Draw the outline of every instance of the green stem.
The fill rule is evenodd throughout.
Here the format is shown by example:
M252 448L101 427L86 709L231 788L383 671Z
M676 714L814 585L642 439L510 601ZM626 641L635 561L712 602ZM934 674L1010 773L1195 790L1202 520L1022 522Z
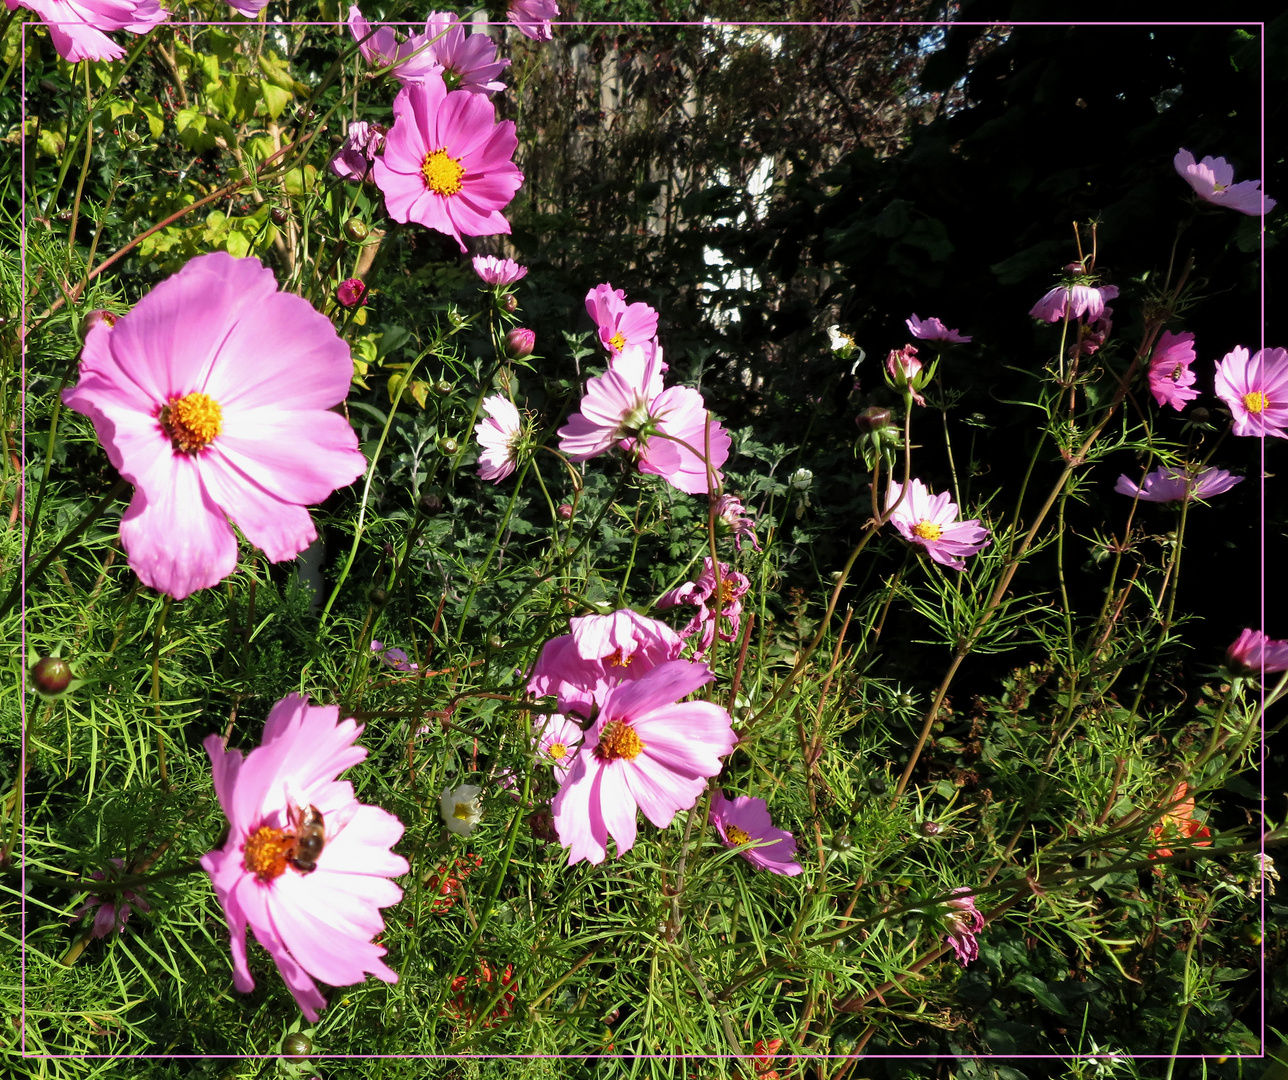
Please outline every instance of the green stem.
M520 470L515 480L506 508L486 557L472 584L461 613L456 633L457 642L463 640L465 623L472 606L473 601L483 581L487 577L492 559L495 554L506 531L520 492L521 485L529 466L530 460Z

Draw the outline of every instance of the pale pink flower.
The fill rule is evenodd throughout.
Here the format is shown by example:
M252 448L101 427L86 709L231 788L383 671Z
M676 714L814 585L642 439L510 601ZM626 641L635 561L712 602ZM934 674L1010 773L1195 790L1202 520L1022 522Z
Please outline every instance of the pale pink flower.
M728 564L720 563L720 590L718 599L712 601L717 587L713 561L707 556L702 572L695 581L687 582L664 594L658 600L656 606L662 609L684 604L697 606L698 610L687 625L680 631L681 638L686 639L696 634L700 635L696 657L701 658L709 650L718 631L721 640L734 641L738 636L742 606L741 600L751 585L746 575L735 572Z
M723 523L732 533L736 550L740 552L743 539L748 539L754 550L760 551L761 547L755 533L755 520L747 514L747 509L737 496L725 494L716 499L715 512L717 520Z
M135 34L144 34L170 17L170 12L160 6L157 0L6 0L7 10L13 11L20 7L35 12L47 24L53 44L62 59L71 62L86 60L115 60L125 56L125 50L103 32L125 30Z
M345 141L329 164L333 173L343 179L361 182L369 178L373 164L383 147L386 130L382 125L353 120L349 125Z
M477 275L487 284L495 286L507 286L515 283L527 275L529 269L509 259L481 255L473 257L472 264Z
M587 311L596 325L600 341L614 358L629 345L647 346L657 335L658 312L650 306L641 302L626 304L624 290L614 290L610 284L605 283L597 286L588 292L585 301ZM664 373L666 368L664 364L661 369Z
M721 758L732 750L736 741L726 709L706 701L679 701L715 678L705 665L676 659L656 666L637 680L620 684L606 692L596 721L585 734L583 744L551 806L561 846L569 848L569 866L583 859L598 865L606 857L608 836L615 840L619 857L635 844L638 809L658 828L667 828L676 812L693 807L709 779L720 772Z
M1199 397L1199 391L1192 388L1197 376L1189 367L1195 361L1194 334L1188 333L1175 334L1165 330L1159 338L1151 357L1148 375L1149 386L1159 405L1170 405L1178 411L1182 410L1185 403Z
M1288 350L1277 348L1261 350L1249 358L1249 351L1240 345L1216 364L1215 392L1229 407L1232 414L1234 435L1260 437L1268 435L1288 439L1285 429L1288 424Z
M976 936L985 926L985 919L975 906L972 890L967 887L960 887L953 890L954 898L947 902L952 911L948 913L945 920L949 931L946 941L953 949L961 966L965 968L970 962L978 958L979 948Z
M86 336L77 385L63 392L66 406L90 417L111 463L136 490L121 523L121 538L131 566L145 584L179 599L229 576L237 564L237 541L229 520L274 562L294 558L317 537L307 508L360 476L367 466L349 422L330 408L347 397L353 370L350 350L331 323L298 296L278 291L273 273L257 260L217 252L192 258L179 273L157 285L126 315L96 324Z
M938 341L949 343L968 343L973 339L969 336L961 335L959 331L954 329L949 329L937 318L930 317L923 321L914 313L906 322L907 327L914 337L925 340Z
M891 520L902 536L910 542L921 545L933 561L947 567L962 570L965 564L962 556L975 555L990 542L987 538L989 530L981 526L977 519L957 521L958 508L947 492L934 496L918 478L909 481L908 494L895 509ZM902 490L901 484L891 482L886 503L887 510L896 503Z
M1197 164L1191 151L1181 149L1174 158L1174 165L1178 173L1185 179L1200 198L1215 205L1229 208L1248 215L1259 216L1272 210L1276 204L1275 200L1263 196L1260 179L1233 184L1233 168L1224 159L1206 156Z
M525 35L538 42L548 41L552 39L552 34L550 20L556 18L561 12L555 0L508 0L507 18Z
M72 920L78 919L98 907L91 930L91 937L103 938L114 929L119 933L123 933L132 910L149 911L151 906L137 894L144 892L144 886L138 886L137 892L128 889L109 892L106 901L93 893L87 896L85 902L72 913ZM111 862L116 869L106 874L100 870L92 871L89 876L96 880L119 880L119 872L124 868L124 860L112 857Z
M624 608L606 616L592 615L571 618L571 633L546 641L528 680L528 690L538 697L556 695L560 712L588 717L609 689L621 682L637 679L660 663L678 658L684 646L681 638L665 624Z
M1244 479L1217 468L1205 468L1190 476L1185 469L1163 466L1148 473L1138 486L1125 474L1121 475L1115 485L1115 492L1144 501L1162 503L1182 501L1192 497L1203 499L1226 492Z
M708 819L715 825L723 843L727 846L734 847L753 842L771 841L739 852L753 866L781 875L792 876L802 874L802 867L795 859L796 843L791 833L773 827L765 800L748 796L739 796L732 799L727 799L719 789L713 793Z
M397 648L385 648L379 640L372 640L370 646L372 650L378 654L381 661L391 668L401 671L418 671L418 665L410 661L405 651Z
M403 83L422 82L440 74L441 67L430 50L426 39L421 38L400 43L393 27L381 26L374 30L355 4L351 6L347 21L351 34L359 44L359 52L369 63L378 68L392 67L392 75Z
M534 725L539 757L553 765L561 776L571 765L584 737L582 729L578 724L558 713L538 718Z
M1119 290L1114 286L1099 287L1083 284L1062 284L1049 291L1029 312L1031 317L1051 323L1064 319L1067 312L1070 319L1082 318L1085 314L1088 322L1094 322L1103 316L1106 301L1116 298Z
M711 465L717 485L723 478L718 468L727 460L731 439L720 423L709 419L701 394L683 385L662 389L662 347L651 344L645 347L629 345L611 361L608 372L588 380L578 413L573 414L559 431L561 450L575 462L587 460L616 445L636 455L639 471L658 475L678 489L690 494L707 493L710 489L706 462L703 455L709 441Z
M1232 671L1242 674L1266 674L1288 671L1288 641L1271 640L1260 630L1245 629L1227 649L1226 664Z
M416 46L427 45L429 53L436 62L448 90L464 90L474 93L488 94L505 89L505 84L495 78L512 62L508 59L497 60L497 44L484 33L468 33L455 13L433 12L426 20L424 35L414 35L407 44Z
M467 251L462 236L510 233L510 224L500 212L512 199L524 177L511 160L517 146L514 121L495 122L495 108L486 96L461 90L448 92L440 79L404 85L392 104L395 122L386 139L384 154L374 164L374 178L384 194L390 217L403 224L411 220L456 238L462 252Z
M231 827L224 846L201 857L230 928L235 988L244 993L254 989L244 941L247 925L271 956L305 1016L314 1022L326 1002L313 979L338 987L362 982L368 973L392 984L399 976L381 960L387 950L370 940L384 929L379 909L399 902L403 891L389 879L409 872L408 862L390 850L404 832L400 820L383 809L357 802L351 783L335 779L340 772L364 760L368 751L354 744L364 728L351 719L340 720L338 706L312 707L304 695L292 695L278 702L267 716L261 745L246 755L226 748L224 738L210 734L203 743L211 758L215 791ZM300 844L313 840L307 852Z
M522 423L517 409L507 397L498 394L485 398L481 404L489 417L475 426L475 432L482 449L478 461L480 478L498 483L515 471L519 442L522 432Z

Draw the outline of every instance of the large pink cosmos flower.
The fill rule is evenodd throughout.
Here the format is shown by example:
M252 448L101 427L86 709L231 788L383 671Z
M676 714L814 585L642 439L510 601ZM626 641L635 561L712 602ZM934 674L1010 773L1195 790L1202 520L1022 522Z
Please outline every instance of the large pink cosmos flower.
M937 318L930 317L923 321L914 313L906 322L907 327L914 337L925 340L938 341L949 343L968 343L973 339L969 336L961 335L957 329L949 329Z
M380 26L374 30L356 5L351 6L347 20L351 34L359 44L359 52L371 65L382 68L392 67L391 74L401 82L408 83L424 81L440 74L441 66L430 50L428 40L418 36L408 41L400 43L394 29L388 26Z
M467 250L461 236L510 233L510 224L500 212L511 200L524 178L511 159L518 144L513 121L496 122L494 107L486 96L460 90L449 92L440 79L403 86L393 103L395 122L387 137L383 156L374 164L374 177L385 196L387 210L396 222L414 221L456 238L462 253Z
M693 807L709 779L721 771L721 757L729 753L737 741L726 709L705 701L681 702L683 698L715 678L705 665L676 659L656 666L637 680L620 684L606 693L596 721L585 734L584 741L552 805L554 824L562 846L569 848L569 866L583 859L598 865L606 857L608 836L615 840L619 857L632 848L636 837L637 808L657 827L666 828L677 811Z
M1232 434L1239 436L1288 438L1285 428L1288 424L1288 350L1281 348L1261 350L1249 358L1249 351L1240 345L1216 364L1215 392L1230 408L1233 420Z
M780 875L795 876L802 873L802 867L795 859L796 843L790 832L773 827L765 800L748 796L739 796L732 799L727 798L717 789L713 794L708 818L715 826L725 846L734 847L753 842L773 841L739 853L752 865Z
M934 496L921 481L911 478L906 498L895 508L891 521L906 540L922 546L933 561L947 567L962 570L965 564L962 557L976 554L990 542L987 538L989 530L981 526L978 519L957 521L958 508L947 492ZM894 506L902 490L901 484L891 482L885 507Z
M571 618L571 633L551 639L543 647L529 679L528 690L538 696L556 695L560 712L589 717L610 688L622 682L635 680L659 664L678 658L684 646L681 638L665 624L624 608L606 616L592 615Z
M1117 297L1119 290L1114 286L1097 287L1083 284L1059 285L1044 295L1030 311L1030 317L1051 323L1064 319L1067 312L1070 319L1082 318L1085 314L1088 322L1094 322L1103 316L1106 302Z
M560 14L560 10L555 0L509 0L507 17L523 34L538 42L548 41L552 39L551 20Z
M512 62L508 59L497 59L497 45L490 37L482 33L467 34L458 16L454 13L434 12L427 18L424 35L415 35L408 44L418 45L427 42L430 53L438 65L448 90L464 90L478 94L488 94L505 89L505 84L495 78Z
M696 634L700 634L697 656L700 660L711 647L717 632L717 625L723 621L723 627L718 630L720 640L735 641L739 631L742 607L741 600L751 585L746 575L735 572L728 564L720 563L720 590L717 602L713 602L716 584L713 560L707 556L702 572L695 581L687 582L664 594L657 601L657 607L663 609L682 604L695 605L698 609L689 622L680 632L681 638L686 639Z
M1185 179L1200 198L1215 205L1229 208L1248 215L1259 216L1273 209L1277 201L1263 196L1260 179L1233 184L1233 168L1224 159L1207 156L1197 163L1191 151L1181 149L1174 158L1174 165L1178 173Z
M658 312L650 306L641 302L626 304L624 290L614 290L610 284L606 283L597 286L588 292L585 301L587 311L596 324L600 341L614 358L629 345L647 346L657 335ZM661 369L664 373L666 368L664 364Z
M947 943L951 945L963 969L980 954L976 935L984 928L985 920L976 907L972 891L967 887L960 887L953 890L954 898L947 902L951 910L946 917L948 931Z
M145 584L179 599L218 582L236 568L237 540L228 519L273 562L293 558L317 537L307 508L363 474L366 464L349 421L329 409L346 398L353 371L350 351L327 320L300 297L278 291L273 273L258 261L217 252L194 258L177 274L159 284L113 325L101 320L86 334L78 384L62 394L66 406L89 417L112 464L136 489L121 524L121 538L131 566Z
M304 695L291 695L278 702L268 714L261 745L247 754L225 748L225 739L213 734L203 742L211 758L215 790L231 828L224 846L203 856L200 862L210 876L230 929L235 988L244 993L254 988L244 943L247 924L273 959L305 1016L314 1022L326 1002L313 979L338 987L361 982L369 973L386 982L395 983L399 976L380 959L387 951L370 940L384 929L379 909L399 902L403 891L389 879L409 872L408 862L389 850L404 832L402 823L388 811L356 801L351 783L335 779L338 773L364 760L368 751L353 744L364 729L351 719L339 720L338 706L312 707Z
M1149 472L1137 486L1126 474L1121 474L1113 489L1118 493L1144 501L1162 503L1181 501L1194 497L1201 499L1224 493L1243 480L1222 469L1214 468L1201 469L1194 475L1190 475L1183 469L1164 466Z
M1199 397L1199 391L1193 388L1197 375L1189 368L1196 358L1193 333L1174 334L1165 330L1158 340L1150 360L1148 375L1149 386L1159 405L1170 405L1178 411L1182 410L1185 403Z
M484 399L482 405L489 417L475 426L475 432L482 449L478 461L480 478L498 483L515 471L518 450L517 446L522 427L519 413L511 401L503 395L494 395Z
M487 284L495 286L507 286L515 283L527 275L529 269L509 259L504 259L493 256L475 256L472 261L473 268L478 276Z
M708 493L710 489L704 452L709 443L711 464L717 484L723 480L719 468L727 460L731 439L718 421L709 420L700 392L678 385L663 390L662 375L665 366L660 345L643 346L628 345L610 363L609 371L588 380L580 408L559 431L561 450L575 462L587 460L609 449L614 443L637 456L639 471L660 476L673 486L689 494Z
M1227 649L1226 664L1233 672L1246 675L1288 671L1288 641L1271 640L1260 630L1245 629Z
M103 32L125 30L135 34L144 34L170 17L170 12L161 7L158 0L5 0L7 10L13 11L20 7L35 12L47 24L53 44L61 58L70 62L85 60L115 60L124 56L125 50Z

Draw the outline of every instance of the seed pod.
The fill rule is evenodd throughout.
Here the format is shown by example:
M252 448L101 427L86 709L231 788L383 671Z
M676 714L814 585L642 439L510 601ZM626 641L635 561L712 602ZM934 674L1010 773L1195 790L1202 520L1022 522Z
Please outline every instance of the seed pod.
M31 677L36 689L41 693L52 697L62 694L72 682L72 674L69 663L61 657L46 657L39 660L30 670Z
M292 1063L302 1063L312 1051L312 1044L308 1036L299 1031L284 1037L282 1044L282 1051L286 1061Z
M379 608L384 606L388 600L388 594L385 589L378 587L373 587L369 593L369 600L372 605Z

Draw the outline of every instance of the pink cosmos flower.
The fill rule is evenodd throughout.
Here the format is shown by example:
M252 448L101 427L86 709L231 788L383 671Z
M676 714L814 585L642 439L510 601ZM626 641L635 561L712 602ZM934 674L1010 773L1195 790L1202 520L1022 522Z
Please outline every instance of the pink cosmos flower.
M747 510L738 497L728 494L719 496L715 506L716 519L721 522L732 532L736 550L740 552L743 539L748 539L754 550L760 551L761 547L756 536L754 519L747 515Z
M975 905L972 890L967 887L960 887L953 890L955 898L947 902L952 910L946 917L949 932L946 941L953 949L960 964L964 968L980 954L976 936L984 927L986 921Z
M484 399L482 405L489 417L475 426L475 432L482 449L479 459L479 478L497 483L514 472L522 428L519 413L511 401L503 395L494 395Z
M551 639L543 647L528 682L528 690L538 696L556 695L560 712L589 717L610 688L622 682L635 680L659 664L678 658L684 646L681 638L664 623L642 616L627 608L606 616L590 615L570 619L571 633Z
M269 0L228 0L229 6L241 14L248 18L254 18L268 4Z
M786 876L794 876L802 873L802 866L794 860L796 845L792 833L773 827L765 800L744 795L728 800L721 791L716 790L713 794L708 816L726 846L735 847L755 841L773 841L739 853L753 866Z
M906 322L907 327L914 337L925 340L940 341L951 343L968 343L973 339L969 336L961 335L959 331L954 329L949 329L937 318L928 318L923 321L914 313Z
M561 776L571 765L583 738L583 731L579 725L560 714L556 713L545 717L538 718L534 726L538 739L538 755L553 765Z
M715 678L704 664L675 660L659 664L636 680L619 684L604 695L600 711L552 804L554 823L561 845L569 849L569 866L583 859L598 865L606 857L608 836L615 840L619 857L631 849L636 838L637 808L658 828L667 828L676 812L694 806L709 778L719 774L722 756L730 753L736 742L727 710L706 701L679 701Z
M338 337L331 323L298 296L277 291L273 273L254 258L237 259L218 251L191 259L180 272L158 285L113 325L100 321L86 335L77 385L64 391L63 403L90 418L112 464L136 489L121 523L121 538L131 566L145 584L179 599L221 581L236 567L237 541L228 519L273 562L293 558L317 537L307 508L360 476L367 466L349 422L329 409L346 398L353 370L349 347Z
M133 908L145 913L150 910L150 905L137 894L145 890L140 885L137 892L126 889L109 893L109 899L105 900L93 894L88 896L83 904L73 912L72 919L78 919L98 907L91 930L91 937L103 938L114 929L119 933L123 933ZM99 870L94 870L89 876L96 880L120 880L115 870L110 876ZM111 862L118 872L124 868L124 860L112 857Z
M1257 675L1288 671L1288 641L1271 640L1260 630L1245 629L1226 651L1226 664L1233 672Z
M908 392L918 405L925 407L925 399L918 391L918 377L923 369L923 364L917 357L917 348L909 344L898 350L891 350L887 356L886 368L890 384L901 392Z
M1112 317L1113 309L1106 304L1100 317L1088 326L1082 338L1080 348L1082 355L1093 355L1104 344L1112 329Z
M713 560L708 557L704 559L704 569L695 581L683 584L659 597L656 607L663 609L682 604L696 605L698 610L680 634L683 640L700 633L699 648L696 655L699 659L710 649L716 635L718 622L722 619L727 628L718 630L720 640L733 641L738 637L742 607L741 600L750 587L749 579L744 575L733 571L729 564L720 563L720 591L718 604L712 602L716 584Z
M248 754L226 749L224 738L210 734L203 743L211 759L215 790L231 828L224 846L202 857L230 929L235 988L244 993L253 989L244 936L248 923L258 942L269 952L305 1016L313 1022L326 1003L313 979L338 987L363 981L367 973L392 984L399 976L380 959L387 951L370 940L384 929L379 909L399 902L403 891L389 879L409 872L408 862L390 850L404 832L402 822L385 810L357 802L351 783L334 779L338 773L364 760L368 751L354 744L364 728L351 719L339 720L338 706L312 707L305 695L291 695L278 702L268 714L261 745Z
M1082 318L1085 313L1088 322L1093 322L1103 315L1106 301L1117 298L1119 290L1114 286L1097 287L1083 284L1061 285L1049 291L1029 312L1031 317L1051 323L1064 319L1067 311L1070 319Z
M455 13L434 12L427 18L424 34L413 36L408 44L419 46L427 43L429 52L437 64L448 90L464 90L478 94L488 94L505 89L505 84L495 78L512 62L508 59L497 60L497 46L490 37L482 33L468 34Z
M351 6L347 21L352 36L358 41L360 54L372 65L381 68L392 67L392 75L401 82L408 83L423 81L441 73L441 67L430 50L428 40L418 36L409 41L400 43L393 27L381 26L374 30L355 4Z
M124 56L125 50L103 32L125 30L135 34L144 34L170 17L170 12L161 7L158 0L6 0L6 9L13 11L20 7L35 12L47 24L52 41L60 57L70 63L85 60L115 60Z
M1224 493L1243 480L1224 470L1213 468L1202 469L1196 474L1191 476L1183 469L1164 466L1154 470L1145 476L1140 485L1134 484L1126 474L1120 475L1114 490L1118 493L1144 501L1162 503L1182 501L1192 497L1203 499Z
M1191 151L1181 149L1174 158L1174 165L1178 173L1185 179L1200 198L1215 205L1226 207L1248 215L1261 216L1274 208L1276 201L1262 195L1260 179L1233 184L1233 168L1224 159L1206 156L1197 164Z
M559 430L561 450L575 462L584 461L609 449L614 443L636 455L639 471L661 476L674 487L689 494L709 492L707 466L702 455L708 444L708 415L701 393L682 385L663 389L661 372L665 369L660 345L642 346L628 345L610 363L609 371L588 380L579 411ZM709 420L709 442L711 462L717 484L723 480L719 468L727 460L731 439L718 421Z
M1240 345L1216 364L1215 392L1231 409L1234 435L1240 436L1288 438L1284 429L1288 424L1288 350L1277 348L1259 351L1249 359L1249 351Z
M959 511L947 492L934 496L920 480L911 479L907 495L894 511L891 521L906 540L922 546L933 561L947 567L962 570L965 564L962 556L972 556L988 545L988 530L980 525L978 519L956 521ZM885 507L894 506L902 490L901 484L891 482Z
M1194 346L1194 334L1188 333L1175 334L1165 330L1159 338L1152 355L1148 374L1149 386L1159 405L1170 405L1178 411L1182 410L1185 403L1198 397L1200 392L1192 388L1197 376L1190 368L1196 357Z
M624 290L614 290L610 284L605 283L597 286L588 292L585 301L587 311L596 325L601 342L614 358L629 345L647 346L657 335L658 312L643 302L626 305ZM664 364L661 371L667 370Z
M401 671L418 671L418 665L410 661L405 651L397 648L385 649L381 642L373 639L370 645L372 651L378 653L381 661L391 668Z
M552 39L550 20L560 15L560 10L555 0L509 0L507 18L525 35L538 42L548 41Z
M502 259L495 256L480 256L473 257L472 263L476 274L487 284L495 286L507 286L515 283L527 275L529 269L509 259Z
M333 173L343 179L361 182L368 178L375 161L383 146L386 130L382 125L358 121L350 122L344 144L329 164Z
M461 90L449 92L440 79L403 86L393 103L395 122L386 139L385 153L374 164L374 178L384 194L389 215L397 222L414 221L456 238L462 252L467 250L461 235L486 235L510 232L510 225L500 211L510 202L524 178L511 159L518 144L513 121L496 122L494 105L484 96Z
M341 282L336 291L336 298L341 307L350 308L361 304L366 305L368 289L364 282L356 278L351 278Z

